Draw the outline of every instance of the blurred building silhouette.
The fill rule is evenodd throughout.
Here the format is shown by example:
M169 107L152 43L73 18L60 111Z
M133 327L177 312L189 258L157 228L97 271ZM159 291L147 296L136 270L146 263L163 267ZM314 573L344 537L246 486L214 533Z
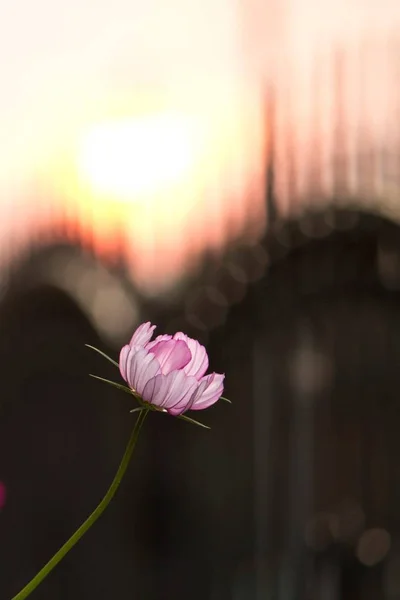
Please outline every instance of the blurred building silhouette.
M355 211L334 209L306 214L301 219L276 223L259 245L229 252L223 260L207 259L202 274L168 305L146 301L120 276L114 275L142 319L151 318L165 331L184 330L208 344L213 368L227 372L227 393L234 405L216 407L202 416L213 429L207 433L159 415L149 424L126 482L109 513L36 593L38 598L109 597L115 593L156 599L174 597L211 598L395 598L397 593L399 476L397 467L400 253L399 227L388 219ZM0 466L8 500L2 512L1 596L10 597L43 563L94 506L111 478L132 425L125 398L86 377L89 371L116 378L112 368L84 348L85 343L101 344L95 322L79 300L42 275L53 272L48 266L66 255L87 273L105 274L81 251L60 247L37 253L20 265L2 300L0 356L3 367ZM92 279L93 288L101 289L100 280Z

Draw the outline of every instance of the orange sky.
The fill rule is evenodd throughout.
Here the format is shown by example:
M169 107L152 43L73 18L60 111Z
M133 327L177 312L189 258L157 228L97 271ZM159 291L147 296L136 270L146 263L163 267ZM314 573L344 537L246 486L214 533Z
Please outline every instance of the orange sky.
M88 231L100 251L110 247L110 237L123 236L134 273L142 280L156 278L160 267L169 275L207 244L222 246L228 237L234 237L245 223L244 209L235 198L242 194L251 161L260 151L258 124L258 105L246 82L240 5L228 0L207 0L193 2L152 0L146 3L129 0L81 1L17 0L0 8L0 187L4 192L0 207L0 230L13 232L14 238L29 236L35 222L42 220L50 227L52 218L59 212L72 214L82 231ZM105 139L91 145L92 156L87 157L88 139L108 129L115 148L114 173L118 173L121 181L113 187L110 161L106 160ZM166 150L139 156L123 131L140 138ZM161 131L158 137L153 133L156 122L176 123L177 130ZM233 222L228 231L219 220L221 210ZM145 172L155 180L145 189L141 188ZM121 193L123 180L130 181L131 188ZM121 149L115 141L115 131L120 131ZM188 154L180 165L176 152ZM32 198L38 187L41 191L41 201ZM208 213L219 206L209 223ZM183 226L189 239L182 239Z
M358 141L378 154L383 147L396 151L399 137L392 125L398 116L397 67L400 3L396 0L253 0L151 1L125 0L85 1L15 0L0 7L0 234L4 245L25 243L39 222L49 230L58 214L67 215L71 233L77 229L103 255L123 246L133 275L145 289L171 281L193 265L204 247L221 248L240 233L249 221L259 223L258 236L264 227L263 199L266 129L262 86L269 85L276 100L276 181L281 213L298 209L317 187L327 198L333 185L332 164L337 136L337 59L342 56L340 89L346 134L342 150L349 164L348 186L355 192L362 183L355 167ZM380 162L370 181L375 191L387 196L387 168Z

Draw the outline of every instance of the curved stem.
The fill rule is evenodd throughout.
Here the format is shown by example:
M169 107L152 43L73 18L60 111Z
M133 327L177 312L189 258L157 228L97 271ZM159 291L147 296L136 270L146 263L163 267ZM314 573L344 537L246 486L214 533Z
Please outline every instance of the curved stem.
M107 492L97 507L78 529L29 583L16 595L11 600L22 600L28 597L71 549L98 519L102 514L114 496L126 471L136 445L141 428L149 411L145 408L139 415L133 430L117 472Z

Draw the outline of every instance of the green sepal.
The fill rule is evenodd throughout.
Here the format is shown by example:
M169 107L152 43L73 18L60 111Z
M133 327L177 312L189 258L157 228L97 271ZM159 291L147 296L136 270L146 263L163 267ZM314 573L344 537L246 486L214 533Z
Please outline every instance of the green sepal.
M100 350L88 344L85 344L85 346L93 350L98 353L105 358L115 366L119 368L119 364L110 357Z
M180 415L176 418L184 420L190 423L201 427L209 430L211 429L210 427L185 415Z
M132 396L133 396L137 397L135 393L129 388L128 387L118 383L101 377L93 374L88 374L92 377L101 381L109 384L117 388L118 389L130 394Z
M220 399L230 404L232 404L232 401L225 397L221 396Z
M135 398L141 405L144 409L145 408L145 404L139 394L138 395L135 391L128 387L118 383L101 377L93 374L88 374L92 377L96 379L111 385L112 386L129 394Z

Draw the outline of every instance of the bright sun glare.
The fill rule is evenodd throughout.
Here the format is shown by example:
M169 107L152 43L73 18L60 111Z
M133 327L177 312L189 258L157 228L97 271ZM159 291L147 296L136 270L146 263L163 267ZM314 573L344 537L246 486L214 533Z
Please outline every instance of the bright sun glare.
M188 120L178 116L166 115L157 115L107 122L93 126L84 136L80 145L78 169L81 177L92 189L95 194L122 201L134 201L158 192L163 188L179 183L188 175L193 162L193 154L194 144L192 127Z

